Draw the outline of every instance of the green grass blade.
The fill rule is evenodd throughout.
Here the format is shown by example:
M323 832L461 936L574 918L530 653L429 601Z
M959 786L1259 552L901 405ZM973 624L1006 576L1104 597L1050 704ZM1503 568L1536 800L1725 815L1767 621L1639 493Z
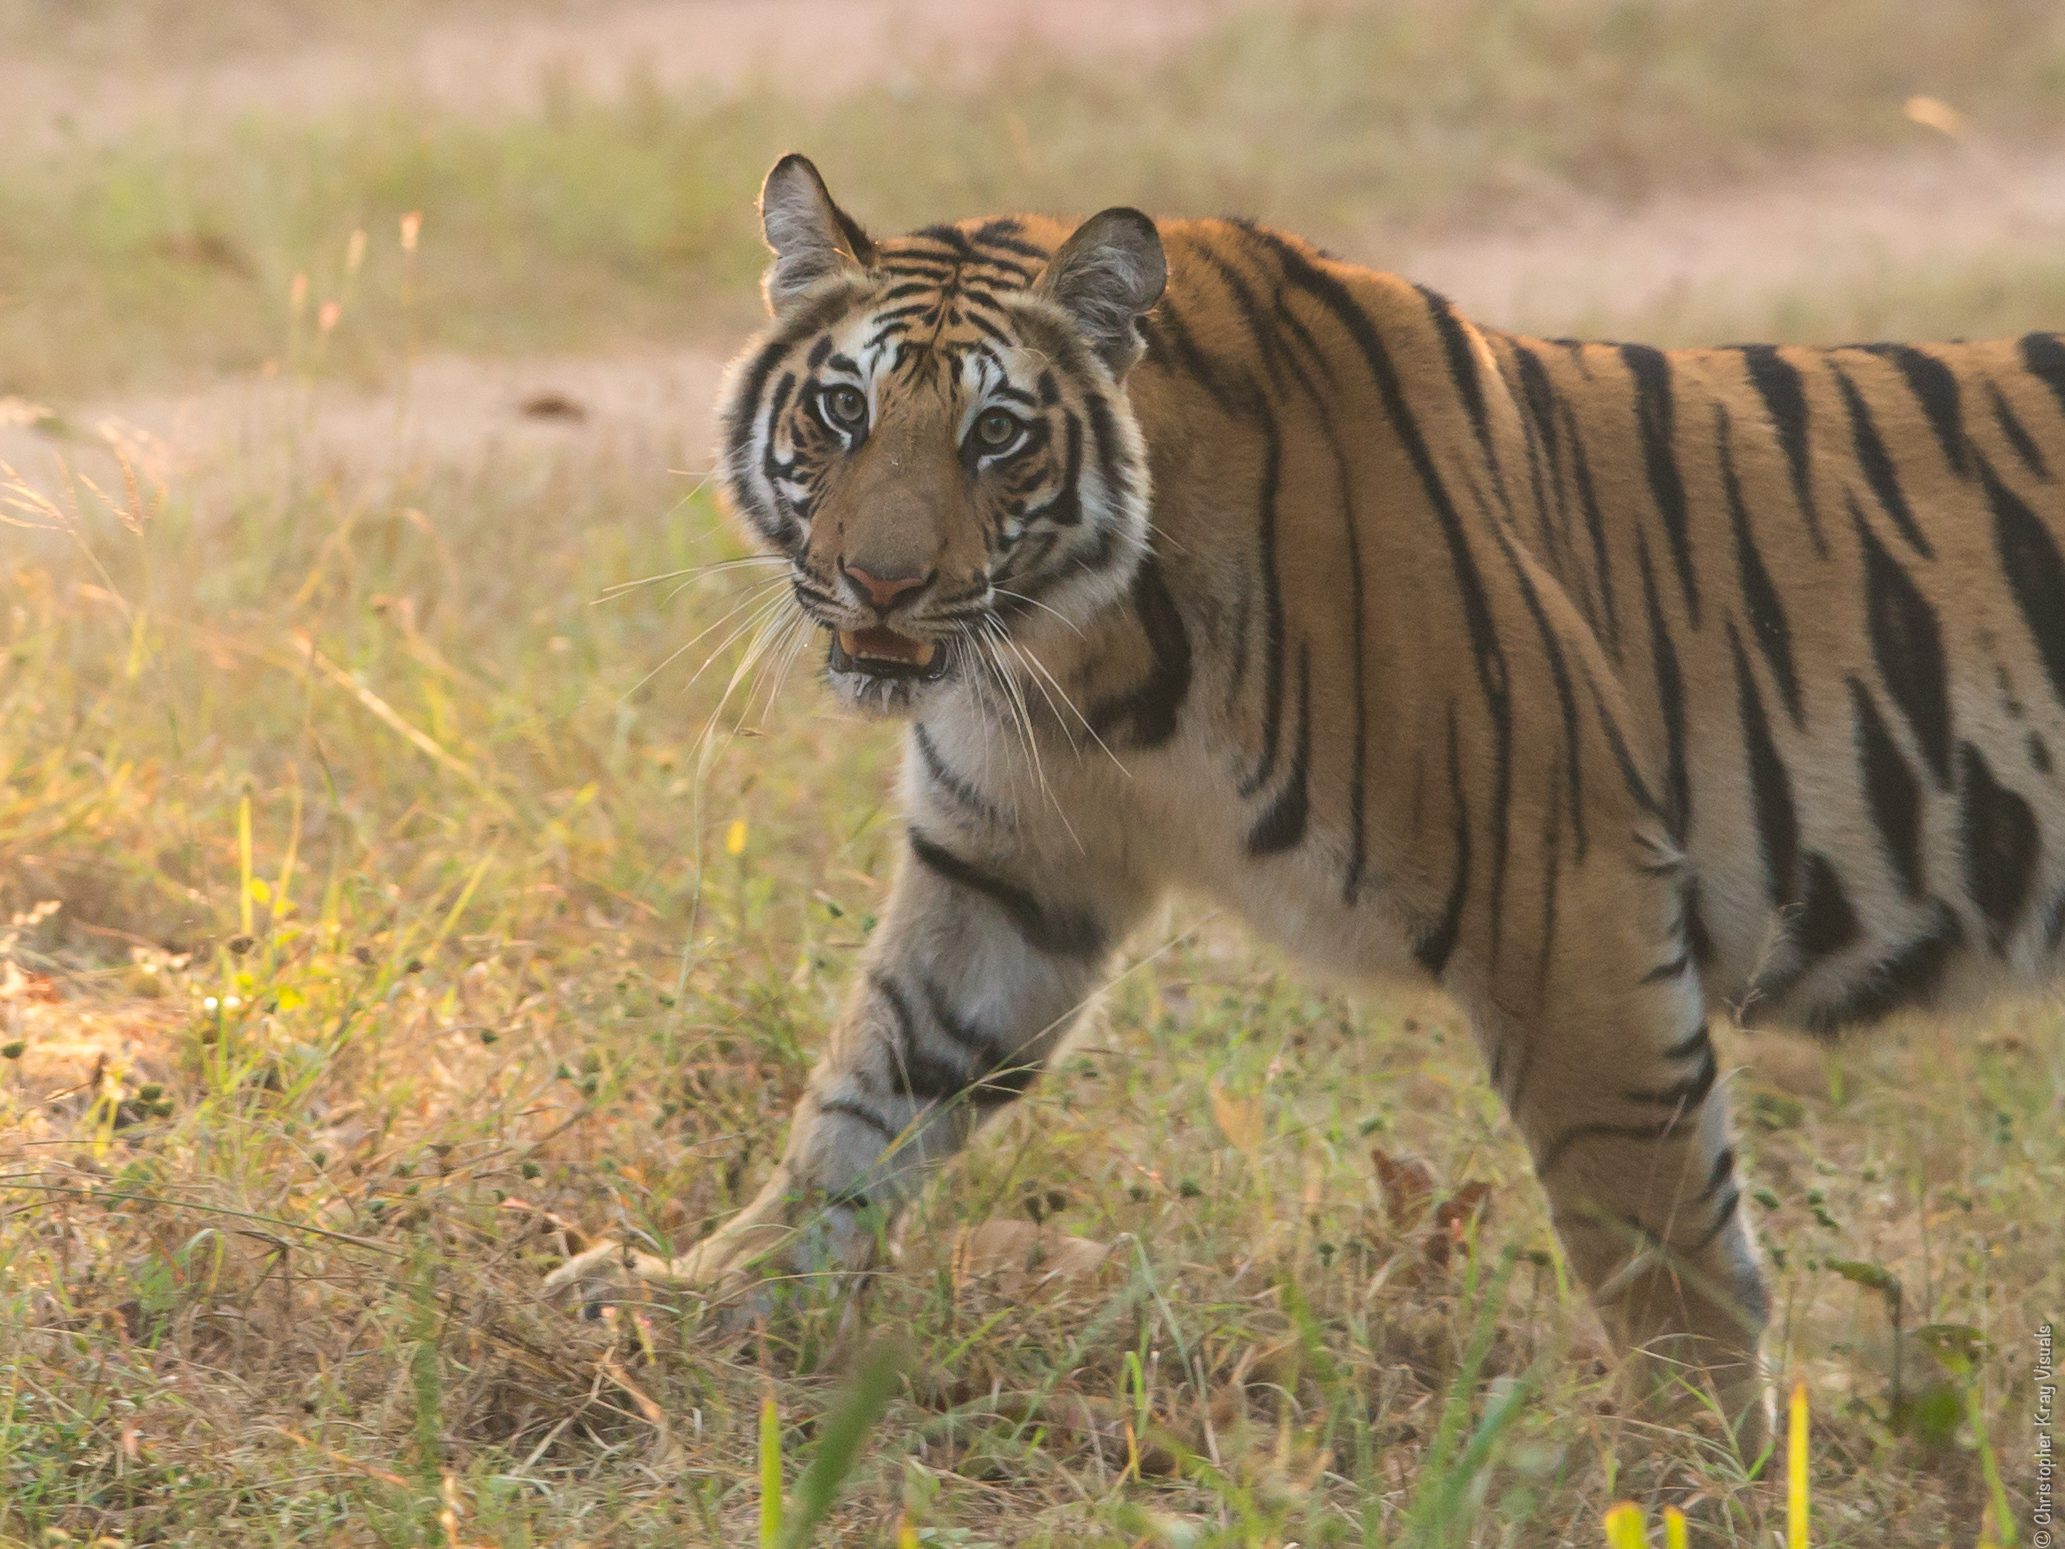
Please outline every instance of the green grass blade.
M797 1485L794 1514L784 1526L776 1515L774 1540L767 1539L768 1520L763 1503L763 1542L776 1542L784 1549L800 1549L831 1510L843 1484L856 1463L862 1442L881 1416L897 1387L903 1364L902 1352L891 1343L877 1345L865 1358L852 1388L821 1426L815 1452ZM774 1464L777 1492L779 1481L779 1452ZM766 1456L763 1431L763 1471Z
M781 1422L777 1401L770 1385L762 1400L759 1429L758 1454L761 1493L759 1542L762 1549L776 1549L781 1542L783 1519Z

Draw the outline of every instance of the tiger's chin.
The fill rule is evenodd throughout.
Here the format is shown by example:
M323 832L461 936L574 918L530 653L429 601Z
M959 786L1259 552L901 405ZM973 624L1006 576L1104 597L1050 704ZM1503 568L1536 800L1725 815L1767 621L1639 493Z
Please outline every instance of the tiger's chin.
M955 671L957 653L949 642L919 639L882 627L859 630L831 630L825 675L827 682L846 704L865 712L880 715L908 715L923 698L947 682Z

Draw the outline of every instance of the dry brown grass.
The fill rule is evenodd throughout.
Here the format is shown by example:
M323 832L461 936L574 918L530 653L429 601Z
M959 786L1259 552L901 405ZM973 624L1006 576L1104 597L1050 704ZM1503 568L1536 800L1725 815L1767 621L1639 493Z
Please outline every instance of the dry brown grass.
M802 676L722 723L751 733L696 763L732 657L691 684L667 655L737 605L754 570L600 597L615 583L737 557L693 475L700 442L512 439L491 456L339 454L318 395L186 464L131 442L134 493L90 426L47 442L91 479L35 469L0 530L0 1541L128 1544L741 1544L758 1516L758 1414L771 1385L792 1481L861 1341L846 1301L822 1288L777 1306L764 1339L690 1302L583 1324L538 1303L535 1286L571 1233L693 1240L756 1185L848 969L873 923L893 850L891 733L832 715ZM1694 1499L1710 1543L1768 1544L1779 1504L1698 1435L1632 1433L1523 1159L1452 1010L1403 991L1356 1004L1308 989L1224 922L1179 908L1135 942L1097 1022L1042 1087L926 1196L861 1322L900 1331L905 1373L827 1541L892 1542L903 1521L923 1544L1594 1544L1609 1499ZM1839 1048L1734 1043L1755 1219L1778 1264L1775 1357L1810 1382L1816 1405L1816 1545L1972 1543L1985 1506L1976 1436L1920 1325L1970 1325L1986 1340L1975 1409L1992 1433L2012 1504L2026 1514L2033 1326L2064 1311L2065 1038L2049 1004L1913 1024ZM1307 100L1263 89L1323 51L1293 21L1256 23L1167 77L1112 175L1209 204L1212 189L1280 195L1286 210L1358 178L1424 212L1480 210L1516 187L1511 169L1638 189L1668 177L1671 146L1593 158L1720 77L1691 7L1632 7L1689 42L1585 68L1588 96L1615 109L1575 128L1551 126L1558 50L1607 14L1584 7L1408 10L1354 35L1385 47L1416 26L1469 67L1445 86L1406 48L1385 111L1434 153L1369 164L1348 50ZM306 261L293 246L365 221L375 234L355 319L367 372L403 370L393 342L444 327L519 338L522 294L558 305L637 245L611 245L699 119L662 117L655 155L573 205L545 203L564 240L443 210L484 180L482 157L540 149L531 165L572 183L634 120L588 110L474 139L429 137L419 186L359 176L388 162L282 152L264 187L294 190L269 285ZM1687 162L1701 177L1778 152L1918 78L1886 62L1930 39L1938 75L2006 80L1997 130L2048 120L2032 9L1832 8L1742 80L1853 83L1730 130L1720 97L1690 115ZM285 361L284 374L334 372L279 314L227 325L234 286L201 304L126 247L70 270L77 311L51 286L63 223L41 259L6 249L49 318L98 319L73 335L75 384L195 342ZM961 160L871 179L857 137L850 176L884 216L963 211L1039 182L1016 163L1007 124L978 119ZM364 200L426 199L426 260L458 321L408 314L380 288L400 274ZM1106 103L1034 80L997 99L1065 150L1037 178L1055 180L1093 154L1068 117ZM759 170L753 120L701 152L725 208ZM1903 1286L1898 1413L1886 1300L1830 1266L1872 1264ZM867 107L878 147L952 112L941 102ZM1229 135L1318 147L1295 174L1245 157ZM495 242L530 260L523 289L496 278ZM49 172L90 210L98 187L76 163ZM1939 315L1992 320L1980 297L1949 292Z

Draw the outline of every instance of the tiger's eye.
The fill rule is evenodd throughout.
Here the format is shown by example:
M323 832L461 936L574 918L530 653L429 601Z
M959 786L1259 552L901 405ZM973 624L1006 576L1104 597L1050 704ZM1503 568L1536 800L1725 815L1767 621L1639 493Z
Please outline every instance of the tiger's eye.
M864 395L856 388L849 386L837 386L825 393L822 400L828 416L838 428L848 429L854 428L865 422L867 406Z
M1019 435L1020 425L1016 417L1001 409L992 409L983 413L976 422L975 433L979 444L987 450L995 451L1009 445Z

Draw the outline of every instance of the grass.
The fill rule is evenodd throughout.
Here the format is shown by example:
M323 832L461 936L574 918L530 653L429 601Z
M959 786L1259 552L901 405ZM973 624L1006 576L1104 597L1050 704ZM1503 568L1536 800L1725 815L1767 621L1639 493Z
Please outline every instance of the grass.
M540 455L480 471L357 475L244 453L234 466L187 470L207 510L140 477L143 519L83 505L71 532L11 533L0 693L0 844L15 911L57 897L65 907L11 931L5 1216L0 1226L0 1535L172 1543L440 1543L447 1508L463 1543L730 1543L753 1533L762 1393L797 1467L850 1359L837 1301L797 1300L756 1340L687 1306L584 1326L535 1301L555 1249L539 1218L689 1241L750 1192L881 899L894 833L883 799L893 738L836 717L800 682L753 712L695 792L696 747L723 675L642 674L737 601L730 575L597 606L609 583L732 556L707 504L661 470ZM924 1543L1582 1543L1619 1495L1698 1494L1719 1542L1758 1543L1779 1506L1698 1435L1665 1438L1656 1461L1616 1465L1618 1429L1528 1171L1451 1010L1416 994L1350 1004L1310 989L1219 921L1179 910L1138 942L1096 1031L920 1205L907 1264L870 1292L869 1321L907 1331L906 1375L831 1520L856 1544L902 1517ZM1818 1394L1817 1544L1934 1544L1973 1530L1987 1502L1972 1416L2000 1439L2026 1431L2033 1324L2065 1294L2055 1243L2065 1052L2053 1012L2032 1008L1827 1051L1776 1050L1736 1080L1777 1288L1779 1354ZM1104 1268L1031 1297L1011 1277L1067 1234L1113 1246ZM1896 1399L1884 1298L1831 1265L1878 1264L1905 1286L1905 1389ZM1919 1324L1976 1329L1973 1399L1913 1335ZM1004 1258L988 1275L921 1247L981 1227ZM1490 1187L1472 1238L1469 1211L1432 1212L1474 1181ZM116 1056L99 1070L71 1048L84 1031Z
M888 230L977 209L1132 202L1167 211L1251 213L1369 253L1400 230L1546 206L1577 193L1627 199L1670 185L1740 178L1819 153L1926 148L1930 134L1900 116L1907 95L1926 91L1959 107L1982 138L2024 141L2065 131L2065 24L2044 0L1946 6L1927 0L1758 0L1720 8L1679 0L1428 3L1333 11L1283 9L1246 16L1164 65L1051 68L1030 59L978 94L941 88L801 105L766 89L689 101L641 88L602 102L548 84L536 116L488 121L409 101L294 125L262 120L161 125L0 164L0 390L48 402L255 367L279 355L294 274L309 273L318 299L339 296L350 232L389 233L403 212L426 210L430 229L412 327L424 341L474 352L603 348L737 327L761 258L751 207L760 174L779 152L805 146L866 217ZM403 269L378 241L332 363L365 373L384 370L404 329ZM136 19L156 50L179 56L163 6ZM32 34L43 11L32 4L13 25Z
M1410 990L1344 1001L1182 902L1131 944L1092 1026L1037 1091L928 1192L857 1325L836 1294L789 1294L758 1329L671 1301L583 1324L537 1302L536 1283L570 1242L609 1231L689 1243L752 1192L881 902L895 845L892 732L836 716L799 672L722 700L737 646L692 678L758 573L711 570L601 600L622 582L740 558L692 475L702 450L509 445L496 458L408 464L317 451L326 387L312 377L250 436L198 462L131 445L131 479L88 435L6 497L0 568L0 1193L0 1545L734 1545L821 1518L817 1542L859 1545L1596 1545L1613 1502L1683 1506L1697 1544L1770 1545L1787 1502L1703 1434L1631 1431L1515 1141L1451 1006ZM1764 34L1704 7L1469 6L1363 16L1330 48L1300 19L1248 21L1128 97L1106 77L1012 80L942 147L924 138L965 104L866 98L811 119L757 97L727 108L568 102L530 122L464 125L408 108L357 125L244 129L152 159L134 144L9 172L0 227L0 353L12 387L57 398L246 360L317 364L283 299L298 268L334 297L351 229L374 236L325 370L398 376L409 344L588 347L729 315L752 260L740 216L769 144L813 122L846 130L828 164L882 220L1073 196L1105 124L1101 186L1355 223L1379 196L1399 214L1454 220L1540 182L1632 192L1675 174L1717 177L1802 148L1892 142L1901 94L1925 85L2007 134L2052 127L2043 18L2034 8L1830 7ZM2029 1515L2033 1329L2065 1308L2056 1219L2065 1173L2065 1039L2055 1008L2033 1004L1821 1046L1730 1043L1756 1226L1774 1265L1774 1355L1812 1394L1815 1546L1963 1544ZM1974 270L1675 323L1747 335L1929 317L1946 334L2057 306L2052 278ZM406 306L392 219L426 210L418 295ZM151 243L214 231L248 274ZM907 134L909 180L891 188L866 159ZM1572 73L1615 112L1566 122ZM893 1383L866 1330L898 1330ZM1007 114L1052 161L1021 164ZM1680 143L1649 133L1679 103Z

